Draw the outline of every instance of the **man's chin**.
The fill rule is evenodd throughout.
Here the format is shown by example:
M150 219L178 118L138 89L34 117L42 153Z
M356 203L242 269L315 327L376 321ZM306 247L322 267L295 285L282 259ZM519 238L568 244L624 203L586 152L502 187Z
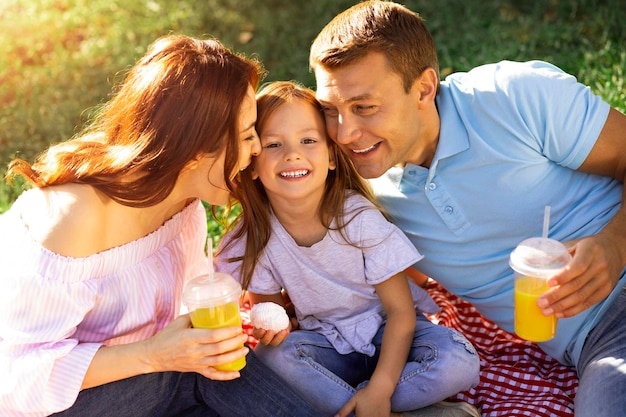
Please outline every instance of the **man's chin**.
M356 169L360 176L366 179L370 179L377 178L383 175L387 170L383 168L379 165L375 165L362 163L358 163L355 161L353 161Z

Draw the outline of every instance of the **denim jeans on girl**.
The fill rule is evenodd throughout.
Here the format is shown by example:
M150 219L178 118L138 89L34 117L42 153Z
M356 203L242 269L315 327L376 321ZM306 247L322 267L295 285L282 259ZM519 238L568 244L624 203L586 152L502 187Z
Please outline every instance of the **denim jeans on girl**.
M278 347L258 345L255 352L259 358L283 378L286 382L326 415L333 415L360 389L366 386L377 364L384 330L384 324L379 330L373 341L376 351L373 357L359 353L339 354L323 335L310 331L300 330L292 332ZM405 366L391 400L392 410L398 412L419 409L477 385L479 379L479 358L472 344L455 330L433 324L419 313L412 346Z

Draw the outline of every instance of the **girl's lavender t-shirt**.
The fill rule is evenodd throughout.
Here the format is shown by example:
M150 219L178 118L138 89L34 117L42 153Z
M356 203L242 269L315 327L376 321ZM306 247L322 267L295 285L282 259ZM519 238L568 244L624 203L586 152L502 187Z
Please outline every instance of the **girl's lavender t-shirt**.
M334 222L324 238L310 247L299 246L282 226L276 217L272 216L272 233L267 246L261 255L248 289L258 294L273 294L285 289L294 305L297 318L302 329L314 331L324 335L339 353L358 352L373 356L375 349L371 342L376 333L386 319L383 307L376 293L374 285L381 283L422 259L421 255L398 228L386 220L372 204L360 195L350 195L345 201L345 211L348 217L357 210L364 207L345 227L344 232L352 244L348 243L335 228ZM245 237L220 254L217 264L217 269L239 277L240 262L230 263L225 260L243 254ZM428 314L439 310L427 293L409 280L416 308Z

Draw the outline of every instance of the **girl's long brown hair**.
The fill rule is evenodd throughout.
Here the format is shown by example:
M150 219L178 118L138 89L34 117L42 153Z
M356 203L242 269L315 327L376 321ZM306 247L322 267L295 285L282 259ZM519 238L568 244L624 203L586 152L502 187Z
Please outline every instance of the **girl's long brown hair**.
M231 262L242 261L240 276L243 288L247 289L258 260L271 237L270 202L260 179L253 180L249 169L240 174L241 183L234 195L243 208L238 220L239 223L221 249L221 252L239 239L246 238L245 252L243 256L227 260ZM319 218L325 227L330 228L332 221L336 220L336 229L340 231L347 242L347 238L342 232L345 226L364 208L360 208L351 213L345 213L344 206L347 191L351 190L365 197L380 209L368 184L358 173L350 160L328 136L326 136L330 156L336 163L336 169L329 170L324 193L319 209ZM280 81L266 84L257 95L257 116L256 131L261 135L267 121L278 108L298 100L308 103L321 113L321 107L313 91L295 82Z
M84 132L74 138L51 147L32 164L20 159L13 160L6 175L9 180L14 176L21 175L32 185L42 187L73 182L91 185L119 203L136 207L152 206L166 198L173 188L180 172L187 163L202 154L219 154L225 152L224 178L229 189L233 189L230 178L238 162L239 138L239 114L241 105L250 85L256 91L262 72L260 63L233 53L216 40L200 40L185 36L173 35L157 39L149 48L146 54L130 71L116 93Z

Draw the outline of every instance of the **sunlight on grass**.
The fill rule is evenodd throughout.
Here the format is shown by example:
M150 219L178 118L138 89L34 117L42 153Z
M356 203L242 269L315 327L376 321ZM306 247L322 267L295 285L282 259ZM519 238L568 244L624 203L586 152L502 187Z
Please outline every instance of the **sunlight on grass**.
M109 96L112 88L154 39L165 34L178 33L201 37L216 37L238 52L259 57L270 72L266 80L295 79L308 86L315 87L314 75L308 69L308 48L318 32L333 16L359 0L320 0L304 2L279 0L87 0L1 0L0 6L0 165L4 167L15 156L31 159L49 144L67 139L77 132ZM464 71L480 64L499 61L540 59L549 61L571 73L619 110L626 113L626 11L621 0L486 0L479 2L460 0L408 0L401 3L421 14L435 38L443 76L455 71ZM6 210L22 189L22 182L11 188L3 182L0 186L0 213ZM218 232L223 226L211 221L208 228Z

